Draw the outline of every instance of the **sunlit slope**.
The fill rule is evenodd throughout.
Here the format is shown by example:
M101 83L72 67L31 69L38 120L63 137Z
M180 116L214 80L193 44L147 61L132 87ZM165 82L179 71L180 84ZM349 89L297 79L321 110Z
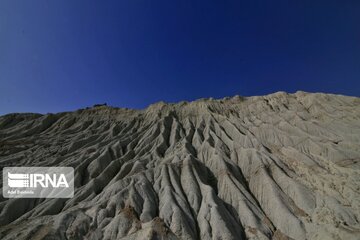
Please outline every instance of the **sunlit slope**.
M288 239L360 239L360 98L335 95L298 92L292 95L281 92L271 95L245 98L238 96L219 100L207 99L174 104L156 103L141 111L100 106L71 112L44 115L36 114L11 114L0 117L0 163L1 167L14 166L71 166L75 168L75 197L70 199L0 199L0 239Z

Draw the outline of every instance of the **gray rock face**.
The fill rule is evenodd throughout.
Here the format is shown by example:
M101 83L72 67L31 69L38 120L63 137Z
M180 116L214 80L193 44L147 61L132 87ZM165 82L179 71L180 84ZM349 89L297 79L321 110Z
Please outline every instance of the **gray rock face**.
M70 166L75 168L75 196L71 199L0 199L0 239L219 239L360 239L360 99L346 96L298 92L294 94L280 92L271 95L245 98L236 97L219 100L203 99L189 103L185 102L174 104L157 103L144 110L119 109L101 105L73 112L43 115L37 114L11 114L0 117L0 166Z

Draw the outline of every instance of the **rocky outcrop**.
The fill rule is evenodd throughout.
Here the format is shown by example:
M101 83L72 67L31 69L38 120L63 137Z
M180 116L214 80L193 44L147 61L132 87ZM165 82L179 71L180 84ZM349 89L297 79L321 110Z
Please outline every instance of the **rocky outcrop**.
M0 239L341 239L360 239L360 98L335 95L298 92L294 94L279 92L268 96L224 98L220 100L206 99L175 104L157 103L144 110L119 109L101 105L72 112L53 114L11 114L0 117L0 166L70 166L75 168L75 196L70 199L0 199Z

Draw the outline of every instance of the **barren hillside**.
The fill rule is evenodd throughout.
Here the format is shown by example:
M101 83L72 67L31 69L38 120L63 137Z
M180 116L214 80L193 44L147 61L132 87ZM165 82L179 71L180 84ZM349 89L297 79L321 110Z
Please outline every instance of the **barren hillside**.
M225 98L220 100L202 99L192 102L181 102L176 104L156 103L143 110L133 110L100 106L70 112L53 114L11 114L0 117L0 166L70 166L75 168L75 196L71 199L0 199L0 239L247 239L360 239L360 98L335 95L298 92L294 94L280 92L266 96Z

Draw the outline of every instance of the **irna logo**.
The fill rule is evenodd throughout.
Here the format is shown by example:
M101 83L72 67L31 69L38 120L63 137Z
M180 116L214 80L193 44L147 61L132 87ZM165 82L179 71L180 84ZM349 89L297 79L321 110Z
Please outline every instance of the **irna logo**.
M8 172L8 183L9 187L15 188L20 187L26 187L35 188L39 186L44 187L49 187L49 185L52 187L56 188L63 187L69 187L69 185L64 174L52 174L52 176L49 174L24 174L12 173Z
M3 196L6 198L69 198L73 197L74 191L74 169L71 167L5 167L3 170Z

